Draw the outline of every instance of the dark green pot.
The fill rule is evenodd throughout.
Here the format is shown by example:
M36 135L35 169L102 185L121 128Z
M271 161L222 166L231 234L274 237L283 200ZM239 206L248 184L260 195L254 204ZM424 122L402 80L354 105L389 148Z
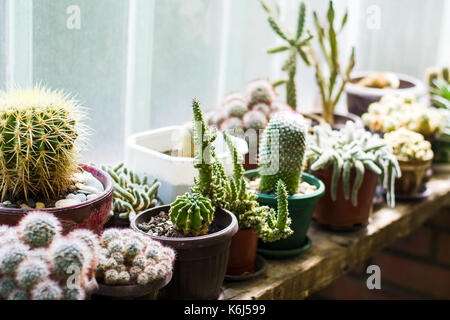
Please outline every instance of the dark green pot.
M280 240L272 243L265 243L260 240L258 247L258 252L268 258L277 259L286 259L297 255L307 250L311 247L311 241L306 235L311 222L315 206L324 193L325 187L322 181L309 174L303 173L301 178L308 183L317 187L317 191L312 194L301 196L292 196L288 197L288 205L291 221L292 219L291 229L295 232L289 238ZM276 195L262 194L258 194L258 202L263 205L273 208L277 211L277 199ZM245 176L250 179L258 175L258 170L246 171Z

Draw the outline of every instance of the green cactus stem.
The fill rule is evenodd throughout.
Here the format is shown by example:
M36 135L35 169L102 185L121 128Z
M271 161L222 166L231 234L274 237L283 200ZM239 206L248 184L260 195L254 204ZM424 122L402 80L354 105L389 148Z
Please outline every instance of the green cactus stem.
M52 215L47 213L37 212L32 212L27 215L19 222L18 229L22 239L26 244L33 248L43 247L47 247L53 240L56 236L60 234L62 229L61 224L57 218Z
M7 93L0 93L0 189L2 190L1 199L4 200L5 196L14 197L22 196L26 199L31 196L42 196L48 198L56 198L63 195L72 184L72 177L78 168L79 143L86 134L86 128L81 122L84 118L84 111L72 97L60 91L53 91L39 86L32 89L15 89Z
M261 176L260 187L261 192L270 194L276 191L278 180L282 180L287 186L288 193L291 195L297 193L302 170L305 151L306 139L306 126L303 117L293 111L279 112L273 116L266 129L260 143L260 154L259 163L261 168L260 172Z
M198 194L189 194L187 193L183 196L179 196L175 202L171 204L170 213L171 220L176 227L186 235L197 236L207 234L209 226L212 222L214 215L214 209L209 199Z

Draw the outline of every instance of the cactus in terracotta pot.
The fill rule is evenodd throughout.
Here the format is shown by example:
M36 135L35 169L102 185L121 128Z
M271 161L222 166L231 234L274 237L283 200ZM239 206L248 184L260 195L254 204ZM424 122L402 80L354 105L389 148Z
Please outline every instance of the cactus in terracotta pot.
M71 178L78 168L79 141L83 140L86 130L82 123L84 116L83 108L70 96L60 91L54 91L41 87L36 87L32 89L15 89L5 93L0 93L0 183L2 191L1 199L3 200L8 193L10 197L22 196L26 199L31 196L40 195L48 198L62 196L71 184Z
M302 116L294 111L288 111L275 114L270 121L264 133L260 143L260 157L259 162L262 170L260 172L261 176L260 187L261 192L269 194L276 191L278 181L281 180L285 183L289 194L295 194L298 189L302 170L306 144L306 125Z

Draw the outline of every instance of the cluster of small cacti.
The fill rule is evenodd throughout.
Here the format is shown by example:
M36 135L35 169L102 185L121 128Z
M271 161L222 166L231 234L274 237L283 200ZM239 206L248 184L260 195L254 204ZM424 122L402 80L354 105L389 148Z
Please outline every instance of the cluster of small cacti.
M296 31L290 29L279 21L279 10L273 12L265 2L264 0L261 0L262 8L269 14L268 23L273 30L286 44L274 48L267 51L269 54L282 53L288 52L288 56L282 68L288 75L288 79L279 81L275 84L277 85L286 84L286 98L287 104L297 110L297 87L295 82L295 78L297 73L297 54L305 61L308 62L307 53L312 36L308 31L304 32L306 16L306 7L304 3L300 3L298 19L296 25Z
M163 246L158 242L153 240L149 237L143 235L130 229L106 229L101 237L101 245L99 262L96 269L96 275L97 279L108 285L146 285L153 281L166 277L172 270L175 257L175 253L172 249Z
M86 129L81 122L84 117L83 110L72 97L60 91L53 91L39 86L32 89L14 89L6 93L0 92L0 183L2 191L1 197L2 202L6 196L11 198L20 197L27 198L37 196L41 196L50 199L63 195L72 185L72 176L78 169L78 160L79 149L77 145L84 136Z
M100 248L99 238L89 230L76 230L65 236L61 235L62 228L58 219L51 214L39 212L31 212L22 219L17 227L0 227L0 242L3 246L0 250L0 299L17 300L81 300L85 298L87 292L91 289L91 284L95 274L95 268L97 264L97 253Z
M445 109L450 110L450 74L449 67L442 67L441 69L435 68L429 68L427 71L427 83L429 87L429 92L431 97L431 101L434 106Z
M407 95L386 95L378 102L372 103L369 107L368 112L362 115L362 119L369 128L374 131L386 133L402 128L406 128L419 133L426 137L428 137L441 132L446 124L445 118L440 112L423 104L416 101L415 97Z
M431 148L431 143L425 140L421 134L414 132L404 128L401 128L397 130L386 134L385 133L384 138L387 142L393 149L394 153L399 160L406 161L412 161L416 160L423 161L430 161L433 157L433 152Z
M306 137L307 131L306 124L303 117L294 111L288 112L281 112L275 115L271 120L262 137L259 149L260 151L259 160L261 180L260 181L260 191L269 194L276 191L278 181L281 180L286 184L288 193L292 195L297 193L300 180L306 146Z
M387 199L388 203L391 207L395 207L395 198L394 193L395 179L401 176L401 171L396 158L391 147L386 142L377 135L357 127L354 123L348 122L344 128L338 131L332 130L328 124L315 127L314 133L309 142L309 148L307 152L307 160L309 168L313 171L329 167L333 167L331 191L332 201L336 200L337 194L338 182L342 174L344 194L347 201L350 197L350 173L353 168L356 172L356 176L351 193L352 204L357 207L358 201L358 192L362 184L366 168L372 171L382 178L383 186L387 191Z
M114 213L118 213L121 219L133 219L137 213L154 207L158 204L156 197L161 183L155 179L151 184L147 176L145 176L141 179L138 175L131 170L125 167L123 163L114 168L108 166L102 166L102 170L108 173L114 181L114 192L113 205L112 209Z
M269 81L260 79L253 81L248 84L244 94L237 93L233 93L226 96L221 107L208 113L206 117L207 124L218 128L222 131L226 131L234 135L242 135L242 132L249 129L258 130L264 129L273 114L280 111L293 109L290 106L281 102L275 101L276 94L273 86Z

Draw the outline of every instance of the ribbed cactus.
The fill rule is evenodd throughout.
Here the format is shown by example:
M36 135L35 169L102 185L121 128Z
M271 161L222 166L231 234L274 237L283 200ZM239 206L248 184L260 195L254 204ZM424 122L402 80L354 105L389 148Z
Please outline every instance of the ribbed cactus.
M213 220L214 214L214 209L209 199L199 194L195 193L191 195L187 193L184 195L178 197L176 201L171 204L170 212L170 217L173 224L186 235L196 236L206 234L209 226Z
M292 195L297 193L302 170L305 151L306 139L306 127L304 119L300 114L288 111L278 113L273 116L266 129L260 143L260 153L259 164L261 168L260 173L261 176L260 187L261 192L270 194L276 191L278 180L282 180L287 186L288 193Z
M11 197L22 196L26 198L37 195L49 198L55 198L64 194L71 185L71 177L78 168L78 149L77 144L84 135L86 131L81 122L84 116L82 109L72 97L60 91L53 91L38 86L33 89L15 89L7 93L0 93L0 183L2 191L1 200L7 195Z
M21 220L19 223L18 228L22 240L32 248L47 247L53 240L55 236L59 235L62 230L61 224L57 218L52 215L40 212L31 212L23 218Z
M304 31L306 11L306 7L304 3L300 3L299 12L295 33L286 26L282 25L279 19L278 12L273 12L263 0L260 1L265 11L269 14L268 21L270 26L279 37L287 43L285 45L274 48L267 51L269 54L273 54L283 52L288 52L288 58L283 66L282 70L287 72L288 76L288 80L282 80L277 82L276 85L286 84L286 90L287 104L296 110L297 106L297 89L295 79L297 72L297 54L299 54L307 64L309 64L305 47L309 46L309 43L312 38L312 35Z

